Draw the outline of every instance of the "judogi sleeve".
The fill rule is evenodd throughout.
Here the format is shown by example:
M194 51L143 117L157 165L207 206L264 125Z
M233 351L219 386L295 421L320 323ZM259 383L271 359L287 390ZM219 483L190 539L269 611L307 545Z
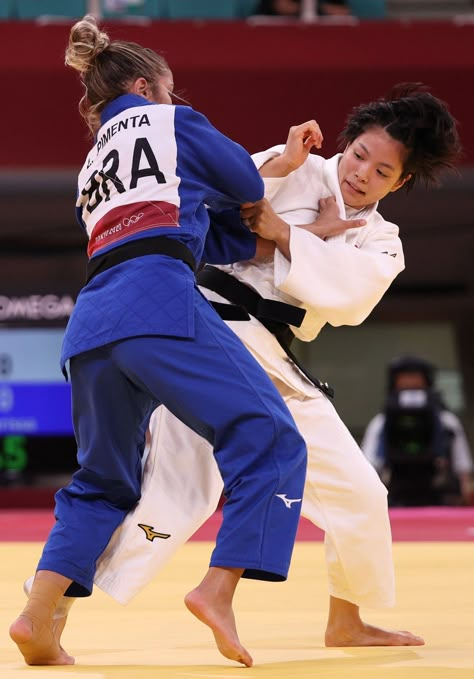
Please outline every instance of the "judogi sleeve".
M189 107L177 106L175 116L175 130L178 152L178 165L184 169L187 176L195 177L197 182L204 186L204 199L207 205L216 210L237 206L245 202L255 202L264 196L264 184L251 157L244 148L221 133L201 114Z
M324 241L308 231L295 226L290 226L291 263L279 252L275 252L275 285L282 291L292 296L316 311L318 315L334 326L360 324L370 313L382 297L394 279L404 268L403 252L396 225L386 222L378 214L376 222L368 235L358 247L348 243Z
M241 221L239 208L217 212L210 209L208 213L210 218L210 226L207 234L202 257L202 261L211 264L228 264L253 258L256 253L256 234L250 231Z
M281 187L285 187L287 177L264 177L265 189L265 197L274 207L274 202L276 195ZM285 145L277 145L267 150L253 154L252 158L257 168L261 168L264 164L272 159L277 157L282 154L285 148ZM278 212L278 206L273 208ZM284 197L288 200L287 196Z

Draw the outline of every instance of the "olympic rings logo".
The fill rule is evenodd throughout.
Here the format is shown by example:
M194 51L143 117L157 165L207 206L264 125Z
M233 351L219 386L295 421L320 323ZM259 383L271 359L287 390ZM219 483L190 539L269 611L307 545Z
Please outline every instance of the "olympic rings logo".
M122 221L122 223L124 227L128 227L129 226L137 223L140 219L144 217L144 213L142 212L137 215L133 215L128 218L126 216Z

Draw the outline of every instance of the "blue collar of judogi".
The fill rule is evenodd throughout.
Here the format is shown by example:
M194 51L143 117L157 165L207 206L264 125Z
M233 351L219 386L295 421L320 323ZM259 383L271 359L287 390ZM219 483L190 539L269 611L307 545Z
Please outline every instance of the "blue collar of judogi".
M118 97L106 105L106 106L101 113L101 125L105 124L112 118L127 109L139 106L151 105L152 103L140 95L130 94L126 94Z

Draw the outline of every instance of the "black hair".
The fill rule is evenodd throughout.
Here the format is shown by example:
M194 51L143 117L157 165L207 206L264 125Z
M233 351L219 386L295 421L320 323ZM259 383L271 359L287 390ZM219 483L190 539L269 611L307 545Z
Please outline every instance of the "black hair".
M408 151L401 178L412 175L404 185L408 192L418 180L428 186L438 185L440 176L444 170L452 170L461 156L461 145L457 128L457 122L450 112L447 104L428 92L428 88L421 83L400 83L393 88L387 96L353 108L338 139L340 145L343 149L370 128L381 127L393 138L403 144Z
M422 358L411 355L403 355L392 359L388 365L388 389L390 393L394 390L396 377L401 373L420 373L424 376L428 388L432 389L434 385L435 375L435 368L433 364Z

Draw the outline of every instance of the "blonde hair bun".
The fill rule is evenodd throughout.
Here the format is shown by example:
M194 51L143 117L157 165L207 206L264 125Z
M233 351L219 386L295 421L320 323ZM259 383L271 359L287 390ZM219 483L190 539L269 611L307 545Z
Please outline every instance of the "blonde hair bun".
M110 43L110 39L107 33L99 31L95 18L91 15L86 15L71 28L68 45L65 56L65 64L84 74L90 69L92 64L96 57L108 47Z

